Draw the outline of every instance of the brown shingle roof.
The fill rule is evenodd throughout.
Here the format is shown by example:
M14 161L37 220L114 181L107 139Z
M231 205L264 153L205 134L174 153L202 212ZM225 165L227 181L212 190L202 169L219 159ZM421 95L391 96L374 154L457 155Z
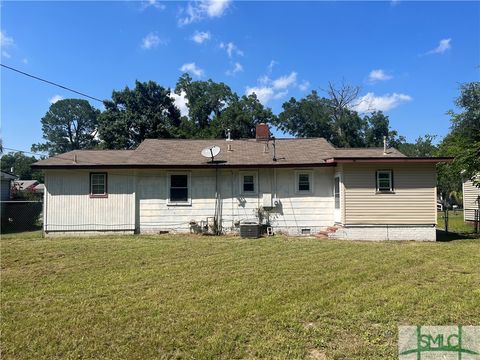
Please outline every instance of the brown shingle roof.
M173 167L190 168L212 166L210 160L203 157L200 153L203 148L214 145L219 146L221 150L219 155L215 157L215 165L226 167L301 166L313 166L330 165L337 159L359 158L384 159L407 158L396 149L388 149L387 154L383 155L383 148L338 149L322 138L304 138L300 139L276 139L276 155L277 161L273 161L273 144L271 140L266 147L266 143L253 139L228 141L220 139L199 140L167 139L148 139L141 143L136 150L79 150L73 151L39 161L32 166L37 168L106 167L122 167L126 168L143 167ZM230 144L232 151L227 150Z

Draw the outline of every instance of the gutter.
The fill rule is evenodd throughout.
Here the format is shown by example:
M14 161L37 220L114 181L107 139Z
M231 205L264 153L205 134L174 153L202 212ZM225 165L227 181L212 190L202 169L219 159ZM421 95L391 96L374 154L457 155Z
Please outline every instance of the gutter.
M166 165L144 164L88 164L54 165L47 165L35 164L31 165L32 169L44 170L53 169L104 169L108 168L121 169L210 169L216 168L220 169L224 168L228 169L237 168L288 168L303 167L301 168L310 167L331 167L336 166L336 162L306 163L293 163L253 164L225 164L214 162L215 163L197 164L172 164Z
M350 163L439 163L443 162L450 163L455 159L452 157L390 157L338 157L334 158L326 159L326 163L333 163L337 164Z

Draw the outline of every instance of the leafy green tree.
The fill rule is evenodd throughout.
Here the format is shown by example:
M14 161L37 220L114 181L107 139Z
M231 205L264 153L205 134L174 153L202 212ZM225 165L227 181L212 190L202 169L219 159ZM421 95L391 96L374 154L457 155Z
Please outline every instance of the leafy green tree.
M216 133L215 129L210 129L214 119L219 119L224 111L229 107L231 103L235 102L238 98L226 84L222 83L217 83L211 80L205 81L192 81L192 79L188 74L184 74L178 79L176 86L175 93L181 95L183 91L188 102L187 105L189 111L188 118L183 121L191 124L183 124L183 129L194 132L182 134L183 136L201 138L215 137Z
M162 87L154 81L142 82L136 81L133 90L126 86L124 90L112 92L112 99L104 102L105 110L99 117L99 137L103 141L102 145L108 149L130 149L136 147L146 138L171 138L180 137L179 128L181 123L180 112L170 95L170 89Z
M404 154L410 157L431 157L436 155L438 151L438 147L434 143L435 138L436 140L436 135L430 135L426 134L428 135L418 137L414 143L403 143L399 145L398 149Z
M242 96L239 100L238 98L231 102L228 107L223 110L220 116L215 118L212 122L212 126L214 130L213 137L220 137L224 136L225 130L230 129L232 139L247 138L254 138L256 125L260 123L274 123L275 116L269 108L264 107L255 94L252 94L248 96Z
M388 145L397 148L399 148L405 141L404 137L398 136L398 131L390 129L389 118L384 113L380 111L376 111L366 115L365 114L364 119L366 127L365 134L365 145L368 147L383 147L383 141L385 135L387 137Z
M471 179L480 187L480 180L477 176L480 172L480 83L479 81L462 84L460 88L461 95L456 99L455 104L464 111L456 114L452 109L448 113L451 117L451 131L445 138L442 143L441 149L444 154L453 156L455 157L453 165L457 170L461 169L462 173L465 178Z
M297 137L323 137L330 142L334 142L336 138L335 125L330 113L328 99L319 96L317 91L313 91L308 95L298 101L293 97L282 105L283 111L279 114L278 118L274 120L275 125L281 130Z
M89 149L94 147L98 142L96 139L97 123L99 111L91 106L86 100L76 99L66 99L58 101L51 105L45 116L41 119L43 135L46 142L32 145L32 151L47 152L52 155L78 149Z
M0 161L1 163L1 171L11 172L13 167L13 173L21 179L24 180L36 180L40 182L43 182L44 177L42 172L38 170L34 171L30 168L32 164L39 160L32 156L27 156L22 152L16 152L12 153L3 154Z

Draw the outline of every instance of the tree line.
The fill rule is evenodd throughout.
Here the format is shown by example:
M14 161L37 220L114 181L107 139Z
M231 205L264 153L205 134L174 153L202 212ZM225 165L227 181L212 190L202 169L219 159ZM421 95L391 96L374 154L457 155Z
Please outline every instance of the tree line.
M301 99L291 98L282 105L282 111L277 115L261 103L255 94L239 96L226 83L209 80L194 80L187 74L183 74L178 80L174 89L162 86L154 81L142 82L136 81L133 88L126 87L121 90L114 90L110 99L104 101L104 110L100 111L90 105L88 101L80 99L70 99L60 100L53 104L41 120L44 142L32 145L32 152L45 152L52 155L78 149L133 149L147 138L223 138L228 128L233 139L255 138L255 126L259 123L267 123L294 137L324 137L337 147L383 147L383 137L387 136L389 146L395 147L408 156L452 156L456 159L452 164L439 166L439 189L461 190L460 172L470 178L480 171L480 82L466 83L460 86L460 93L455 103L460 112L448 111L451 121L450 133L438 143L434 135L422 135L412 144L390 127L390 118L380 111L361 114L354 110L360 88L344 84L337 86L330 83L322 95L315 90ZM36 158L19 154L7 154L2 157L2 170L8 170L13 163L23 169ZM183 116L175 103L172 93L185 98L188 113ZM32 173L21 175L25 178L41 175Z

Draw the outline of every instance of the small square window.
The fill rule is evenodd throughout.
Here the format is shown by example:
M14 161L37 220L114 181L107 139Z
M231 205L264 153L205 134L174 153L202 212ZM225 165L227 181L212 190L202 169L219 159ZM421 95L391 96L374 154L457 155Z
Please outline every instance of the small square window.
M313 171L309 170L297 170L299 171L295 171L295 192L299 194L309 194L313 192Z
M91 173L90 176L90 195L93 196L102 196L107 195L107 174L105 173Z
M382 192L389 192L393 191L393 174L391 170L378 170L376 176L376 183L377 191Z

